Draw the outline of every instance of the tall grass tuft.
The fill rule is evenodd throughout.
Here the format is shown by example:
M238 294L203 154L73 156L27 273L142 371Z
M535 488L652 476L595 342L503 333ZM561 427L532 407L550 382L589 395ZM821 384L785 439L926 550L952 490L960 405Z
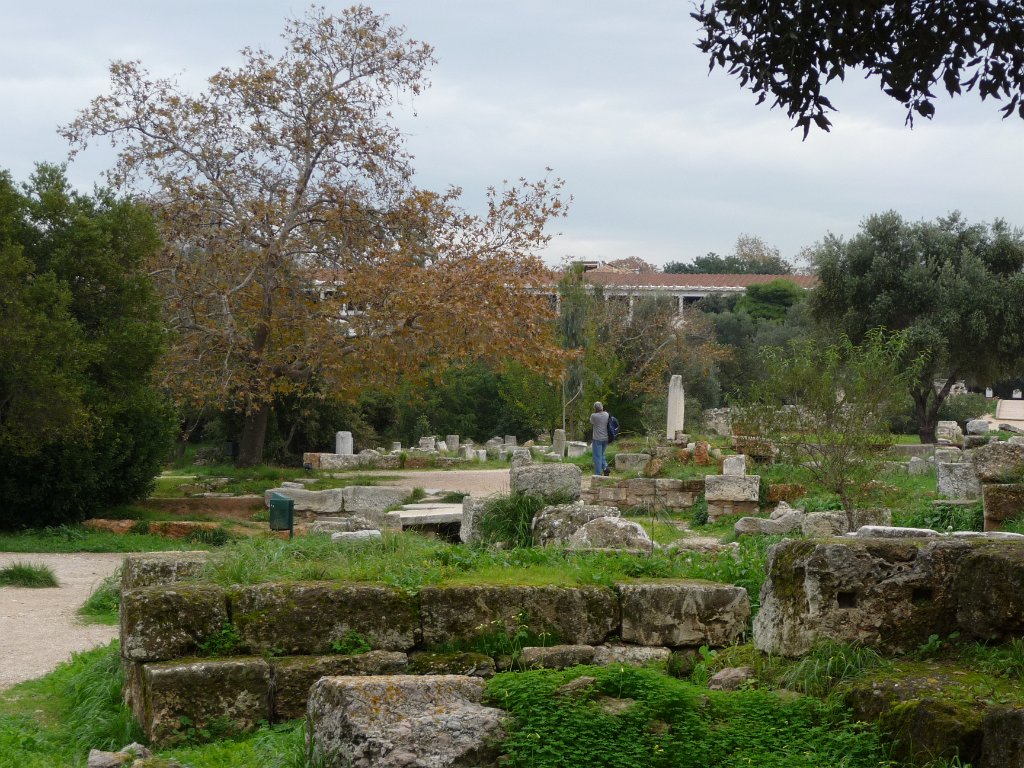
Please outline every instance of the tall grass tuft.
M882 667L888 663L874 650L860 645L837 643L833 641L826 641L816 645L808 655L787 669L780 677L780 682L784 687L810 695L823 698L828 696L840 683L857 677L865 672Z
M83 605L77 611L78 616L88 623L93 623L113 625L118 623L118 616L121 593L121 571L119 567L114 573L103 580L92 593Z
M58 587L59 583L54 573L48 566L21 562L16 562L0 569L0 586L10 586L34 588L41 588Z
M482 509L479 524L481 536L485 543L502 543L517 547L529 547L532 543L532 521L537 514L547 506L568 503L568 498L543 497L518 493L507 496L497 497L487 502Z

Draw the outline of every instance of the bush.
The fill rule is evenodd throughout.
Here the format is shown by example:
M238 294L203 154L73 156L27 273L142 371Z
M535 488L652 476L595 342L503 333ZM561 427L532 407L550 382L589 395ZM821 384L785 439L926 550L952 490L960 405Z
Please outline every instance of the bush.
M940 407L938 414L939 420L957 421L963 428L968 420L982 417L988 413L988 401L982 394L972 393L951 396L946 399Z
M532 543L532 532L531 528L533 519L549 502L540 497L516 493L506 497L497 498L486 503L482 511L479 522L481 537L484 543L504 543L519 547L529 547Z

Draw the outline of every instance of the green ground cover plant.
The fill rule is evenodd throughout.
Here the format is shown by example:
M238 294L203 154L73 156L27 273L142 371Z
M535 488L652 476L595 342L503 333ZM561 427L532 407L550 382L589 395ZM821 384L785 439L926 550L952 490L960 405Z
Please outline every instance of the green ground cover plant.
M133 533L123 534L89 530L79 525L64 525L53 527L27 530L17 533L0 533L0 551L7 552L40 553L107 552L136 552L205 549L210 546L204 542L172 539L154 535Z
M112 625L118 624L119 618L119 608L121 592L121 571L119 567L115 572L103 580L77 612L78 617L85 623Z
M50 588L59 586L56 576L48 566L24 562L15 562L10 565L0 568L0 587L5 586L36 588Z
M564 671L535 671L499 674L488 683L488 699L516 715L504 746L515 768L564 768L587 765L621 768L678 768L714 766L759 766L795 768L827 765L848 768L889 766L884 745L875 727L851 723L845 710L807 696L786 700L769 691L754 690L726 693L709 691L654 670L615 665L604 667L579 667ZM573 695L559 694L559 688L585 674L594 681Z

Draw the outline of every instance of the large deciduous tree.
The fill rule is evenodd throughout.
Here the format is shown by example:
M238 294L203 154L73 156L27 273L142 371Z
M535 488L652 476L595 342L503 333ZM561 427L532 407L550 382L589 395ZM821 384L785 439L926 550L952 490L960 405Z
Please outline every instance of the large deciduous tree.
M559 352L552 339L551 312L538 293L548 277L535 253L547 242L546 223L566 210L559 196L560 182L518 183L489 191L484 216L471 216L457 206L460 190L431 193L413 187L411 163L390 110L402 97L422 92L433 57L430 49L364 6L333 16L317 8L286 24L282 53L244 48L241 65L214 73L201 94L186 93L174 80L153 77L137 62L114 62L109 93L95 99L63 132L77 152L96 137L107 137L120 150L110 181L145 197L156 211L165 246L152 267L174 335L165 376L179 403L231 403L245 413L239 464L252 465L260 460L273 398L318 389L350 396L371 385L443 367L453 360L510 359L553 371Z
M781 257L778 248L768 245L760 236L740 235L737 239L733 253L723 257L713 252L697 257L691 262L670 262L665 265L663 272L673 274L793 274L793 266Z
M934 442L939 409L956 380L964 378L985 384L1018 369L1024 346L1024 233L1002 222L969 225L958 213L932 222L908 222L894 212L868 217L858 234L849 240L830 236L811 253L820 282L810 299L814 318L833 324L859 341L869 329L880 325L905 332L908 360L927 353L927 359L911 388L921 442Z
M827 83L857 69L878 80L883 91L906 107L908 124L916 114L930 119L935 114L935 89L944 88L951 96L975 89L982 98L1007 99L1001 108L1005 118L1016 112L1024 119L1024 6L1017 0L992 0L984 2L950 2L943 0L888 2L865 0L838 3L828 0L713 0L702 3L693 16L703 28L698 48L708 55L711 69L717 66L726 69L757 95L759 104L770 98L807 134L813 125L827 131L831 124L826 114L835 109L823 90Z

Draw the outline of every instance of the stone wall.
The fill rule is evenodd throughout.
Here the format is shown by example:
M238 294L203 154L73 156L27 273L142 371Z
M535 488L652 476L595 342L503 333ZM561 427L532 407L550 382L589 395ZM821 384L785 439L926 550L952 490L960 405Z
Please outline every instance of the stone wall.
M417 670L416 658L439 647L463 644L478 636L503 632L512 634L526 622L531 633L546 635L551 644L563 643L592 648L611 642L629 649L722 646L735 641L747 626L749 602L744 588L698 581L670 580L605 587L470 585L426 587L415 595L382 585L312 582L225 587L179 580L196 577L202 562L192 553L179 568L168 555L129 555L124 569L120 630L125 699L150 739L170 743L179 737L183 716L198 729L217 721L239 731L302 715L310 686L325 675L392 674ZM492 671L510 660L457 653L453 664ZM372 652L353 656L344 652L354 637L372 647ZM214 638L222 642L219 656L211 653ZM422 667L436 672L435 664Z
M585 503L612 506L622 510L638 507L672 511L689 509L693 506L697 498L704 490L704 480L680 480L661 478L642 478L620 479L593 477L589 490L583 491L582 498Z

